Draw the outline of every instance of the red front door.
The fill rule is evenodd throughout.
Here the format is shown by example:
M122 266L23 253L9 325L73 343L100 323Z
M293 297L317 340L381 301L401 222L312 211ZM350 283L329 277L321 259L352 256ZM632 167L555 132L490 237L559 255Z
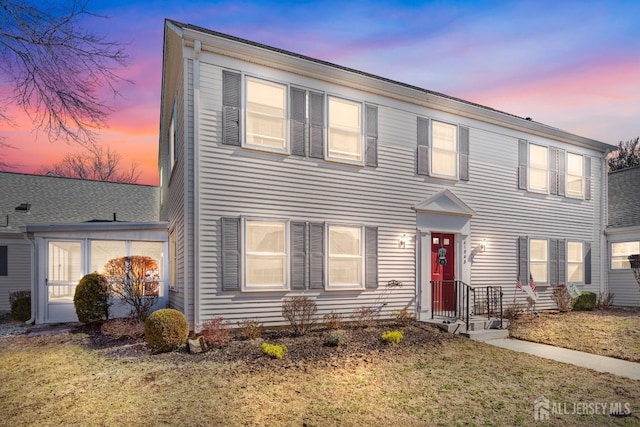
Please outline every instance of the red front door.
M455 253L454 246L455 236L452 234L438 233L432 233L431 266L431 279L434 283L433 290L433 307L435 312L450 311L455 310L455 289L454 285L455 275Z

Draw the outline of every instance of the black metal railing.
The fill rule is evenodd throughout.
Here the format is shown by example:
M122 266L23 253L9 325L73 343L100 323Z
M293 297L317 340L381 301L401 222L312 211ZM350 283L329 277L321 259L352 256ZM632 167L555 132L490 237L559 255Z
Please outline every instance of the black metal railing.
M439 317L464 321L468 331L469 325L469 319L473 316L487 316L488 319L494 318L500 320L500 328L502 328L503 310L503 294L501 286L495 286L473 287L461 281L455 280L442 280L440 281L431 281L431 308L432 318Z

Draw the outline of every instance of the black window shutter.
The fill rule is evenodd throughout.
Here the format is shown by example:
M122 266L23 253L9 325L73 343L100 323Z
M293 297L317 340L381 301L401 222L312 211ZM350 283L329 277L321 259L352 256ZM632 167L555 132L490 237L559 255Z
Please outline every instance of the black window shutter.
M584 183L585 189L584 193L585 197L585 200L591 200L591 158L587 156L585 156L584 167Z
M557 194L561 196L566 196L566 165L565 160L566 154L565 150L559 149L557 151L557 161L558 169L557 174L558 190Z
M291 289L296 290L305 290L308 286L308 263L307 250L308 246L307 241L307 226L305 222L291 222L290 226L291 238Z
M549 180L549 188L550 194L554 195L558 195L558 148L550 147L548 156Z
M518 188L520 189L527 190L527 179L528 157L528 142L525 140L519 140L518 151Z
M241 243L240 234L240 229L241 225L240 218L222 217L221 222L222 270L222 290L227 291L240 290Z
M0 246L0 276L8 276L8 246Z
M518 277L524 286L527 284L529 280L528 259L528 248L529 240L527 236L523 236L518 238L518 262L519 264Z
M586 285L592 283L592 278L591 247L591 242L584 242L584 249L585 253L584 258L584 282Z
M378 288L378 227L365 227L365 288L370 289L374 289Z
M365 161L365 165L376 167L378 166L378 110L376 106L366 105L366 140Z
M324 265L325 261L324 246L324 223L309 223L309 277L309 289L324 289Z
M309 156L315 158L324 158L324 94L321 93L309 92L309 142L310 146L309 151Z
M291 119L290 123L291 139L291 153L294 155L305 156L308 136L307 128L306 95L306 91L298 88L292 87L290 90L290 107L291 111L290 115Z
M549 239L549 268L550 272L549 277L549 283L552 285L559 285L559 272L558 267L559 263L558 254L558 239Z
M417 175L429 175L429 120L418 116L417 121Z
M223 136L222 140L223 144L240 146L240 117L241 95L241 74L223 70Z
M461 181L469 181L469 127L459 127L459 134L460 138L459 145L459 177Z
M557 262L558 268L558 284L566 284L566 264L567 266L566 259L566 249L567 243L566 239L558 239L558 247L557 254L558 258Z

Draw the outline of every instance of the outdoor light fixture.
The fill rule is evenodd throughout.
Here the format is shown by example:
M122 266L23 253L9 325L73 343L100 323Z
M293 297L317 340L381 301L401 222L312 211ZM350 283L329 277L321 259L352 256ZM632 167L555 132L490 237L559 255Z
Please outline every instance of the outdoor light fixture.
M485 253L486 252L487 244L488 243L486 239L483 239L480 244L480 251L481 253Z
M406 247L406 243L410 241L410 238L405 234L403 234L399 241L399 246L400 248L404 248Z
M21 204L15 208L15 212L16 211L27 213L30 211L31 205L32 204L27 203L23 203Z

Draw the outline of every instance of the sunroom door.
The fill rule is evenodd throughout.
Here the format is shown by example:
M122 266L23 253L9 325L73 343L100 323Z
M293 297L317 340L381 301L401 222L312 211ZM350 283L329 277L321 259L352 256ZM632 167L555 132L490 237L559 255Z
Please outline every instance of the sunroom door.
M47 246L48 256L46 281L47 287L47 322L68 322L77 321L73 300L76 287L83 274L82 241L49 241Z

